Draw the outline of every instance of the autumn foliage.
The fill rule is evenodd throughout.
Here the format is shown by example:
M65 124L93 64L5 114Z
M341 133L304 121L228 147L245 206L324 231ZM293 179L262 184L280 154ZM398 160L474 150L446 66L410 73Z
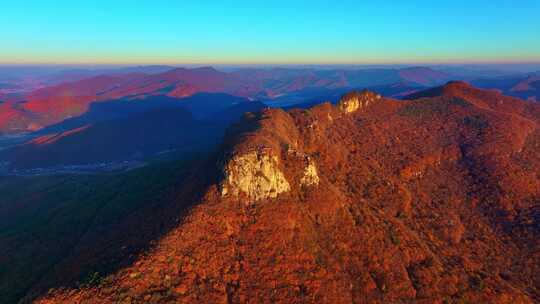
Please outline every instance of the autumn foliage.
M56 289L38 299L39 303L327 303L532 303L540 301L540 146L540 105L475 88L460 82L416 94L406 101L382 98L349 114L326 102L307 110L268 109L258 113L249 113L229 131L205 194L177 225L132 264L88 286L77 289ZM270 199L248 201L242 196L223 196L219 189L224 164L232 158L252 151L277 156L280 169L290 185L290 190ZM317 185L304 186L300 183L307 157L315 163L320 181Z

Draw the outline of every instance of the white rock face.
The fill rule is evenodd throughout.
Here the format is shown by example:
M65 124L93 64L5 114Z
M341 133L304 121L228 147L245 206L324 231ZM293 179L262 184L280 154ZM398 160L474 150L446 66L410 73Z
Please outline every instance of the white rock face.
M338 104L340 110L346 113L351 113L357 111L357 110L367 106L372 103L380 99L381 99L381 95L372 92L366 91L361 92L352 92L342 97Z
M352 99L343 100L339 105L340 109L344 112L346 113L350 113L354 112L360 108L360 102L358 98L350 98Z
M304 176L302 177L300 181L303 186L307 186L318 185L320 180L318 175L317 168L313 160L309 159L308 165L305 167L304 172Z
M224 169L225 178L222 184L221 192L223 196L231 195L238 196L243 193L252 201L276 197L281 193L290 191L290 185L279 168L279 160L277 157L255 152L250 153L232 158L227 164Z

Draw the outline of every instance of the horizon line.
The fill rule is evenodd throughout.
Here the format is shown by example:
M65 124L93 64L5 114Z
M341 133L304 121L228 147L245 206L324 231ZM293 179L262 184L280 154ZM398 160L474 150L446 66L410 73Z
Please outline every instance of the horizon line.
M380 66L403 65L416 65L420 66L425 65L540 65L540 60L536 61L469 61L455 62L451 61L431 62L342 62L308 62L304 63L300 62L216 62L79 62L71 62L67 63L63 62L0 62L0 66L215 66L303 66Z

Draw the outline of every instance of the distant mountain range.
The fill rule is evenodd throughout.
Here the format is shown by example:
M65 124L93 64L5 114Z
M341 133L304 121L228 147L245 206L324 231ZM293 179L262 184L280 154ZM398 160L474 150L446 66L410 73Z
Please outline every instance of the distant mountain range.
M164 66L148 66L117 69L101 75L93 75L104 71L71 70L60 72L66 76L73 76L70 81L38 89L24 94L22 98L8 98L0 104L0 134L27 134L28 140L13 140L3 141L19 144L11 148L1 147L0 158L11 170L72 165L82 165L132 159L140 160L164 151L191 151L190 147L216 145L222 138L224 129L247 111L257 111L268 105L272 107L295 108L309 108L324 101L337 102L343 94L354 88L368 88L386 97L403 98L419 97L415 93L440 84L453 79L452 74L425 67L411 67L395 69L341 69L277 68L265 69L245 68L226 72L207 67L189 69ZM475 85L533 101L538 100L540 87L540 73L527 73L476 79L472 81ZM92 152L84 147L92 144L96 150ZM118 138L122 145L114 145L113 138ZM176 137L168 137L169 132L176 132ZM146 147L141 146L145 142L155 143ZM205 142L197 143L198 138L204 138ZM200 131L202 136L191 136Z
M490 78L484 78L473 81L473 84L482 88L495 89L510 95L533 101L540 101L540 71L535 73L529 73L510 76Z
M29 92L22 97L5 101L0 108L0 132L11 133L34 131L69 118L84 114L92 103L121 99L137 99L160 95L179 98L202 92L211 93L223 93L252 99L267 100L285 96L291 94L313 90L323 91L336 89L386 85L400 83L419 86L427 86L442 83L451 79L451 75L424 68L354 70L322 70L300 69L244 69L226 73L209 67L192 69L178 68L169 70L165 67L140 68L126 69L121 71L63 83Z
M47 75L48 79L45 83L54 84L16 95L0 94L0 133L9 134L33 131L58 123L66 119L84 114L93 103L122 99L130 100L162 95L178 98L190 96L199 93L222 93L254 100L259 100L275 106L298 104L331 96L335 98L347 90L365 88L379 91L386 96L399 97L421 89L442 84L451 80L468 80L480 87L497 89L509 95L534 100L538 98L539 77L537 73L524 74L477 78L454 69L455 74L426 67L350 69L274 68L246 68L223 72L210 67L194 68L177 68L166 66L145 66L110 70L63 70ZM5 87L21 87L21 84L3 83Z

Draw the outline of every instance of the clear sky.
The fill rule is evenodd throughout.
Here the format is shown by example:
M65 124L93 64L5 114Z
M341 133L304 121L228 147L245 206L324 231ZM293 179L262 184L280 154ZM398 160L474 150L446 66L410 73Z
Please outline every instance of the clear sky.
M191 0L7 0L2 2L0 17L0 63L14 64L25 63L82 64L178 64L193 63L224 64L259 63L265 64L384 63L475 63L498 62L540 62L540 0L443 0L371 1L356 0L308 1L255 0L245 1L223 0L217 1Z

